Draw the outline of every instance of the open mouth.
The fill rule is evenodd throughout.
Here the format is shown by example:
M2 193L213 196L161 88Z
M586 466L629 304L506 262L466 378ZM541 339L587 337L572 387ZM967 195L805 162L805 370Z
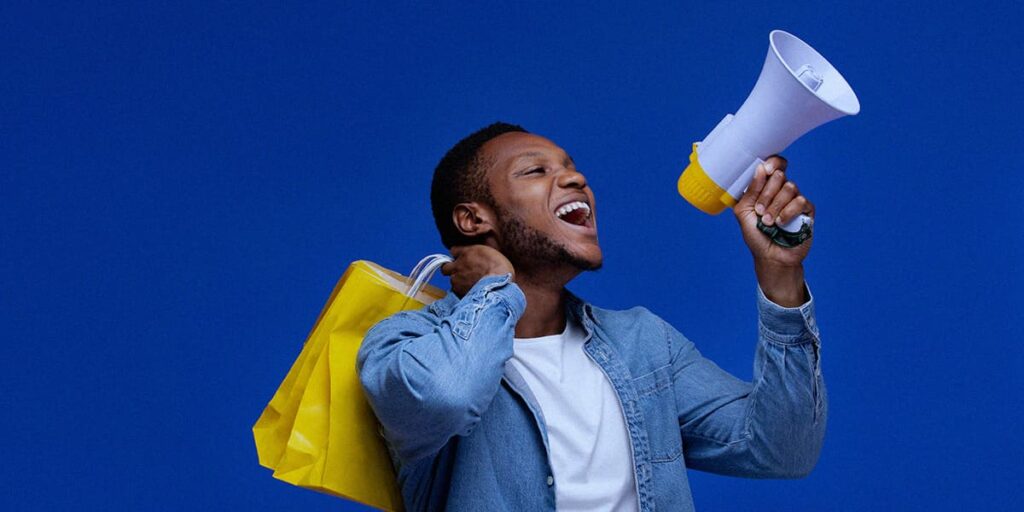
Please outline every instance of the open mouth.
M573 201L558 208L555 212L556 216L563 221L578 226L588 226L592 215L591 207L586 203L582 201Z

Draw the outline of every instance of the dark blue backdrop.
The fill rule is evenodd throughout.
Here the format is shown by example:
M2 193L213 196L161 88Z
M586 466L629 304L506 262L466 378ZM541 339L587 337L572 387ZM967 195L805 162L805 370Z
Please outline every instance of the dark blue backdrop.
M755 335L755 282L750 259L731 214L708 218L684 202L674 189L691 144L742 103L761 69L770 29L784 28L807 40L837 65L858 93L864 111L816 130L787 150L792 177L818 206L816 239L806 266L824 337L822 353L831 402L827 441L817 470L804 481L754 481L691 473L696 503L702 510L1005 510L1019 497L1022 340L1022 133L1020 3L946 1L899 4L722 1L627 8L623 5L299 5L256 2L175 4L136 2L0 5L0 322L4 339L0 373L0 509L126 509L356 510L356 506L276 481L257 462L250 428L293 360L333 284L351 260L366 258L406 272L421 255L442 250L429 214L428 185L435 161L463 134L501 118L554 139L571 153L597 193L606 268L574 281L570 288L604 308L645 305L674 324L725 369L750 379Z

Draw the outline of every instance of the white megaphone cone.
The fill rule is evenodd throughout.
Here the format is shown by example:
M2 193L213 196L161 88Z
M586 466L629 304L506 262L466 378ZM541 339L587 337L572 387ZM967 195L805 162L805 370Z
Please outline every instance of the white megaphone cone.
M781 152L798 138L814 128L837 118L858 113L861 108L856 95L844 78L824 57L798 38L780 29L769 34L770 48L760 76L751 93L735 115L727 115L702 142L694 144L689 164L678 180L678 189L681 195L697 208L709 214L718 214L726 208L734 206L751 181L756 167L767 157ZM785 231L796 232L811 220L802 215L779 227Z

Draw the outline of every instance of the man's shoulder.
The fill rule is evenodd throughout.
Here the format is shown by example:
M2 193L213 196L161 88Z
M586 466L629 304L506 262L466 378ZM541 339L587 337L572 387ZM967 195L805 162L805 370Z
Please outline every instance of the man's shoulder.
M589 305L590 312L604 340L608 342L634 366L634 371L647 373L656 368L669 364L678 347L674 331L666 321L646 307L638 305L625 309L610 309Z
M441 319L433 304L429 304L418 308L403 310L394 313L380 320L369 329L367 335L395 331L400 331L412 329L428 329L432 326L436 325Z
M600 316L604 318L633 318L637 317L650 318L660 318L645 307L640 305L636 305L625 309L614 309L601 307L591 304L590 307L596 316Z
M664 324L664 320L659 316L644 306L637 305L626 309L613 309L600 307L587 303L595 320L602 325L610 325L620 327L629 327L627 326L654 328L661 329Z

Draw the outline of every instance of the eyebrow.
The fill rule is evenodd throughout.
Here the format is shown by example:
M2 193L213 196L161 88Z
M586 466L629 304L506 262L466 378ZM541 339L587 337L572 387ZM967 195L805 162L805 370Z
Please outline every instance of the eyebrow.
M527 152L517 155L514 161L517 161L524 158L535 157L545 157L549 155L541 152L530 151L532 152ZM562 165L567 167L571 165L575 166L574 160L566 152L564 160L563 158Z

